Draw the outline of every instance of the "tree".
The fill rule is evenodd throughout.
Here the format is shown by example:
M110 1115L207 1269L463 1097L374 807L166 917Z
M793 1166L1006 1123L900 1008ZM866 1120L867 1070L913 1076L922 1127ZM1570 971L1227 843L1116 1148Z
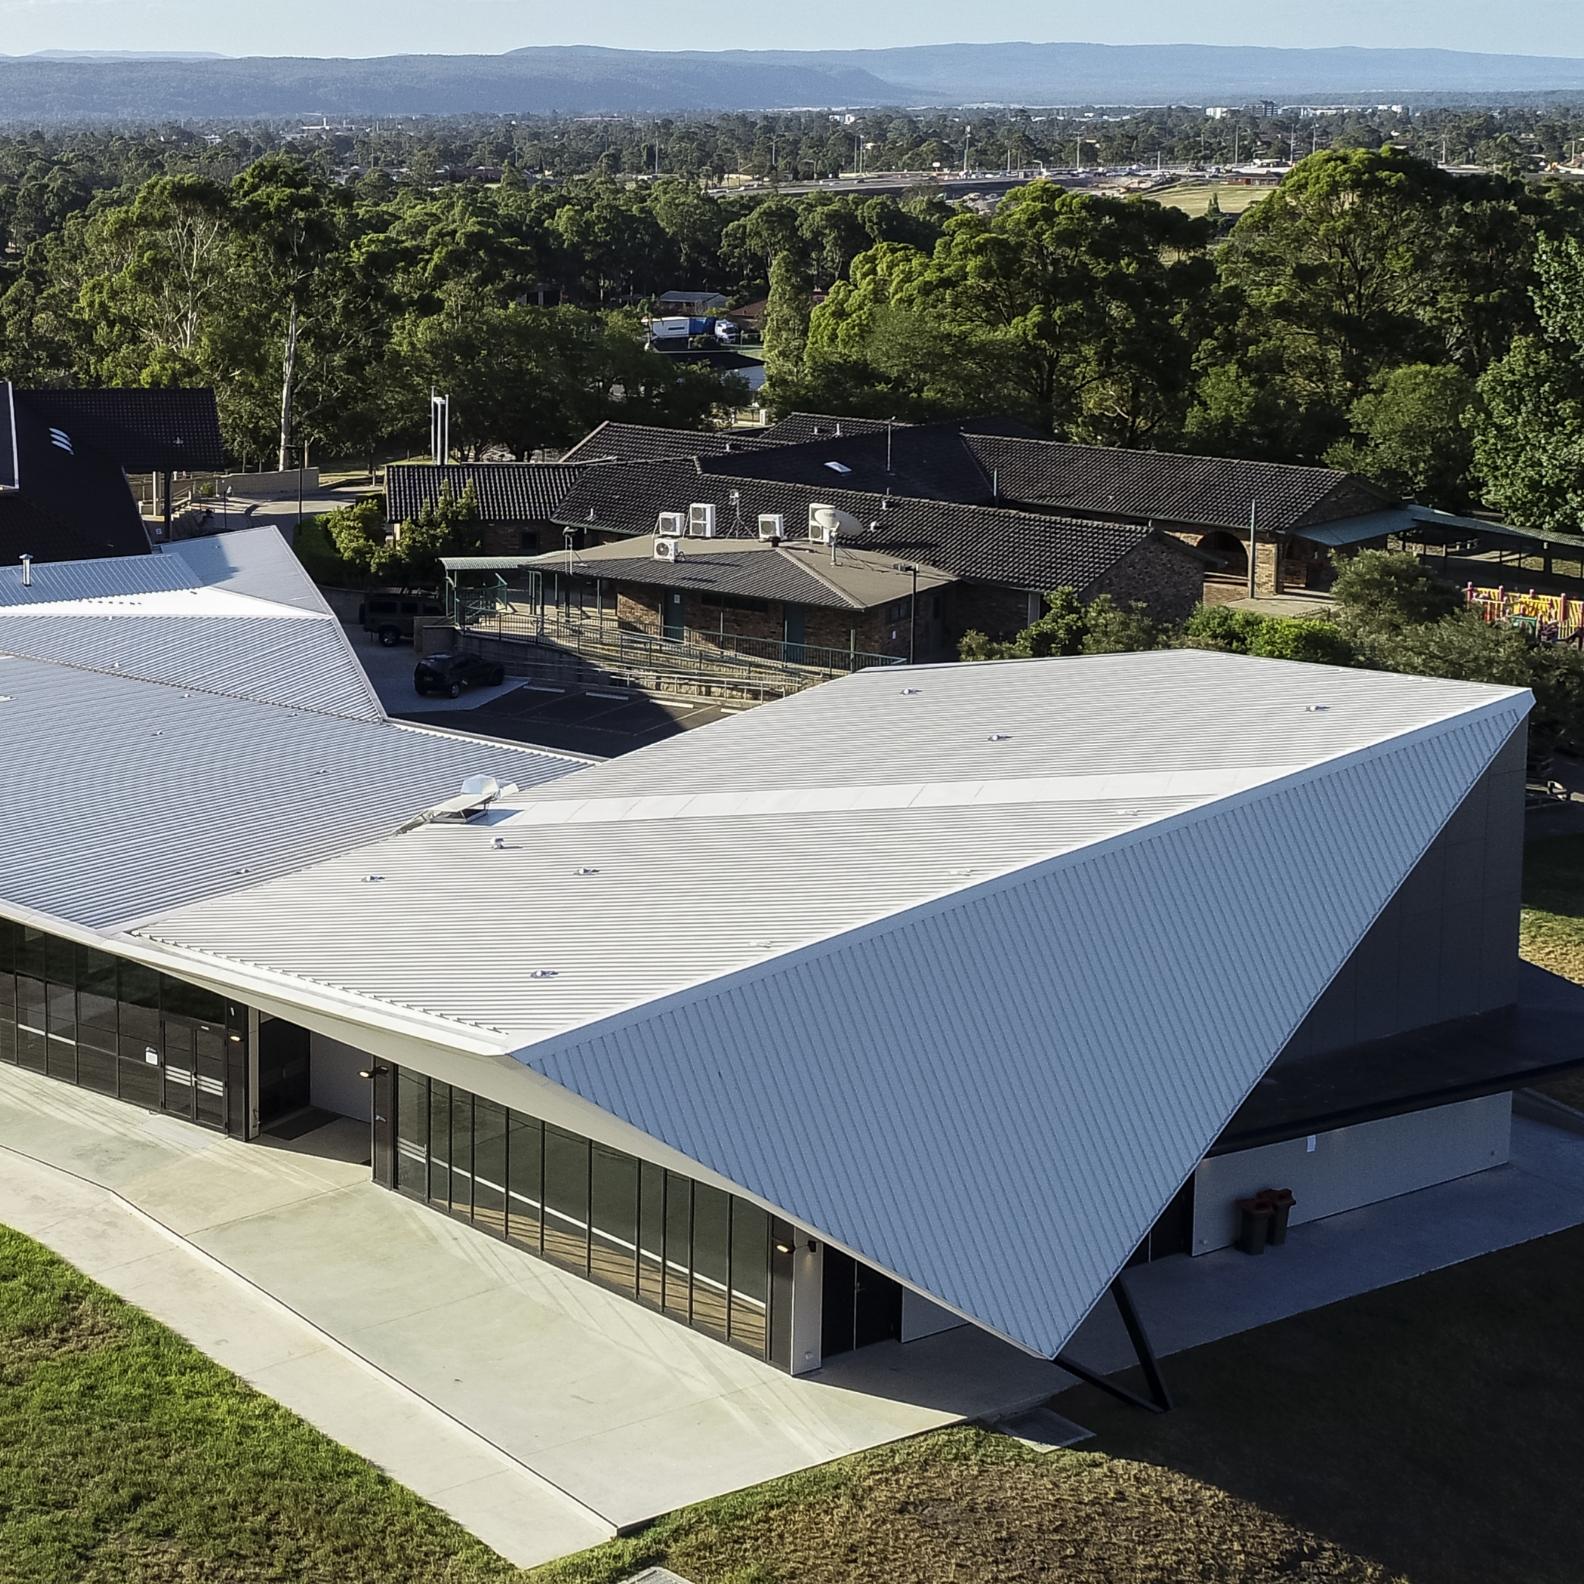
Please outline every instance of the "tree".
M405 587L437 588L441 577L439 560L442 556L477 554L482 546L482 522L475 493L470 482L458 498L447 485L421 508L417 518L402 522L396 536L374 560L374 575Z
M319 277L338 240L338 228L327 182L307 165L284 156L269 156L250 165L233 183L232 202L242 230L252 240L276 310L284 313L281 337L278 468L284 472L290 464L294 415L293 402L299 345L305 322L320 308Z
M777 256L771 268L769 293L763 328L763 346L767 381L773 388L784 380L795 378L802 372L813 304L807 277L791 250Z
M1120 606L1107 594L1102 593L1091 600L1084 610L1084 633L1079 648L1081 654L1098 654L1132 652L1156 649L1161 646L1161 630L1146 604L1138 600Z
M388 553L389 534L385 518L384 496L373 495L310 520L319 533L309 538L308 545L316 548L320 535L328 539L342 568L364 578L372 578L382 570Z
M1407 628L1433 622L1461 609L1459 590L1429 570L1411 555L1379 551L1363 551L1343 564L1331 589L1343 631L1365 636L1397 633Z
M1204 254L1209 228L1179 211L1145 200L1103 198L1038 182L1012 192L991 218L962 214L951 220L931 254L900 243L884 243L854 260L849 283L837 286L811 319L810 361L842 359L865 367L875 382L940 412L1000 411L1025 417L1040 428L1085 441L1129 445L1173 430L1186 409L1199 319L1214 273Z
M1358 473L1395 495L1454 511L1466 511L1471 503L1475 385L1463 371L1452 365L1407 364L1376 378L1348 412L1353 436L1333 447L1326 458L1329 465Z
M1251 637L1248 653L1259 657L1338 666L1352 665L1357 657L1354 646L1334 622L1318 617L1271 617L1264 620Z
M1584 244L1570 238L1541 244L1537 251L1535 301L1541 333L1516 339L1507 355L1491 367L1478 384L1481 406L1475 420L1474 453L1489 499L1522 526L1576 533L1584 521Z

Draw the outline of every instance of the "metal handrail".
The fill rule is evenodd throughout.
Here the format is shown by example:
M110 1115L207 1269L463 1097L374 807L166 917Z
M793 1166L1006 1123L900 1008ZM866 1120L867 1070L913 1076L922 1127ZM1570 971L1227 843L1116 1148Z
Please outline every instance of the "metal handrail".
M870 667L903 663L901 657L812 645L796 645L732 634L696 635L690 639L675 639L622 627L614 618L573 616L558 607L517 608L489 596L460 604L457 613L462 625L471 631L545 639L575 647L578 653L613 647L622 656L635 655L685 668L694 663L713 672L752 676L768 671L809 682Z

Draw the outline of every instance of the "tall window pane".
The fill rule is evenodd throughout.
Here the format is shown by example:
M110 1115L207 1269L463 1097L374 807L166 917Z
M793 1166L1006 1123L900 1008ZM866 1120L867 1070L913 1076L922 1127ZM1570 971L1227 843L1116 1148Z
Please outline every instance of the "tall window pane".
M43 980L19 974L16 981L18 1039L17 1044L18 1064L39 1073L46 1070L46 999L45 986Z
M397 1098L397 1152L396 1177L398 1190L420 1197L425 1196L427 1188L428 1078L401 1068Z
M630 1296L635 1292L638 1194L638 1169L636 1159L597 1143L592 1148L592 1225L590 1271L595 1280Z
M663 1304L666 1313L685 1322L691 1317L691 1296L692 1182L674 1173L666 1173L666 1223L664 1287Z
M638 1249L638 1295L641 1301L657 1309L661 1306L663 1294L665 1215L665 1172L658 1166L644 1161L640 1168L640 1203Z
M741 1199L733 1198L731 1204L730 1341L759 1357L765 1356L768 1343L769 1255L769 1218L766 1212Z
M69 960L62 960L59 952L51 952L51 968L68 976L63 979L51 979L46 986L47 1018L46 1069L50 1076L75 1083L77 1077L75 964Z
M506 1222L507 1144L507 1115L504 1107L482 1098L474 1100L473 1156L473 1218L475 1223L498 1236L504 1235Z
M724 1339L727 1333L730 1218L728 1194L701 1184L694 1184L694 1199L692 1256L693 1262L692 1324L695 1328Z
M449 1148L450 1142L450 1086L438 1081L432 1081L430 1093L429 1184L428 1196L431 1201L443 1207L449 1208L450 1200Z
M451 1173L451 1208L455 1213L465 1216L471 1214L473 1153L472 1136L474 1097L468 1092L453 1087L451 1094L451 1149L449 1158Z
M537 1253L541 1251L543 1183L543 1123L513 1111L509 1113L508 1140L508 1173L507 1234L510 1240Z
M27 926L22 926L16 949L16 972L41 980L46 977L46 936L43 931Z
M588 1204L589 1142L547 1124L545 1132L545 1181L544 1256L566 1267L587 1273L588 1265Z
M84 948L80 950L78 980L78 1006L79 1038L87 1037L96 1049L113 1050L118 1026L117 960L108 954ZM90 1031L97 1031L101 1037L95 1039Z
M122 1035L138 1037L157 1046L160 1036L159 999L160 977L157 972L137 964L123 962L120 966L120 1031Z

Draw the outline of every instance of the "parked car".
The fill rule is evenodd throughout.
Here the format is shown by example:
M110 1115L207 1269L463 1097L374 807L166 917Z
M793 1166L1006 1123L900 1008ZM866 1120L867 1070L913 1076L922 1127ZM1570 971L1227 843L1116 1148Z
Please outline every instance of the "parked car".
M426 657L417 664L414 675L415 690L421 695L436 693L456 698L469 686L498 686L505 678L504 668L500 664L486 661L472 655L442 653Z
M366 632L373 634L381 645L389 647L403 641L412 641L417 623L421 619L444 619L444 605L437 599L417 595L392 593L370 593L360 606L360 624Z

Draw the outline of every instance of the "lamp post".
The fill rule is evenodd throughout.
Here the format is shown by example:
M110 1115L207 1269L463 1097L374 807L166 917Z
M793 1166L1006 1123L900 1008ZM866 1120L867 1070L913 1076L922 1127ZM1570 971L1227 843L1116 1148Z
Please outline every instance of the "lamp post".
M909 563L895 563L892 570L909 573L911 577L911 588L909 606L909 665L915 663L916 649L917 590L919 569L917 565Z

